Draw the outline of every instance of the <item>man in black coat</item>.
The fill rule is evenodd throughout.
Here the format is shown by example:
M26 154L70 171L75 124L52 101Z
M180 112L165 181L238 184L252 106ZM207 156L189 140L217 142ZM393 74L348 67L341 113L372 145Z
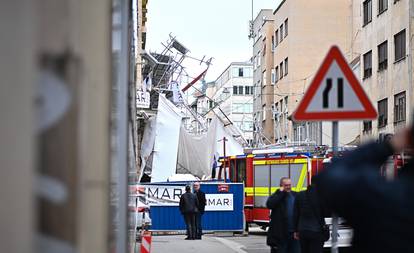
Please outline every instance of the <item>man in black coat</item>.
M302 192L298 193L295 199L294 214L294 224L295 230L294 237L300 241L301 253L322 253L323 249L324 241L324 237L323 228L325 225L324 214L324 210L319 199L315 186L311 185L312 186L308 186L307 190Z
M270 224L267 236L267 243L271 248L271 253L300 253L299 241L294 238L294 225L293 221L294 203L296 192L291 191L291 180L286 177L280 178L280 189L278 190L269 197L266 203L267 208L271 209Z
M380 175L379 169L386 161L389 156L402 152L404 149L412 154L413 140L411 131L407 129L395 135L391 140L381 143L370 143L353 151L329 165L317 178L318 188L321 198L338 214L346 219L354 229L353 252L388 252L414 252L414 167L412 161L403 167L399 176L392 181L388 181Z
M202 216L204 213L206 204L206 200L205 193L200 190L200 183L198 182L197 181L194 185L194 190L198 200L198 211L199 211L196 215L196 239L201 239L202 235Z
M181 213L183 216L186 224L187 232L187 236L186 240L194 240L196 237L196 215L198 212L198 202L197 198L195 194L191 193L191 187L187 185L185 188L185 193L181 195L180 200L179 208Z

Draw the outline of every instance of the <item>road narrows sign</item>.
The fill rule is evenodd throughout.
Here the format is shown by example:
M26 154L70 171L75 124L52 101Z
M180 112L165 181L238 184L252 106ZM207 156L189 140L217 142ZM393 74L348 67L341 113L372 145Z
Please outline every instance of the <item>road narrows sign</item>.
M360 83L354 74L338 47L333 46L328 53L300 103L293 115L294 121L328 121L373 119L377 117L377 113L363 89Z

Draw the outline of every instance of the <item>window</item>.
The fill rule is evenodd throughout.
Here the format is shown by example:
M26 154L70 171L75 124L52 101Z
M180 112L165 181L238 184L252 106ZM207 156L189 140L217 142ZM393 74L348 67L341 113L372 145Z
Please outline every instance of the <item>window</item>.
M279 68L280 67L276 66L275 71L275 82L276 84L279 80Z
M280 69L280 81L283 77L283 62L281 62L279 67Z
M288 20L287 18L284 22L285 32L285 38L288 34Z
M244 87L242 86L238 86L238 93L239 95L243 95L243 93Z
M363 124L363 133L366 134L371 133L372 131L372 121L364 121Z
M405 122L406 118L406 95L405 91L394 96L394 123L396 123Z
M400 32L394 36L395 56L395 61L398 61L402 59L406 56L406 41L405 36L406 38L405 30L404 28L404 30Z
M248 67L244 68L243 72L244 76L242 77L246 77L249 78L253 77L253 71L252 67Z
M266 54L266 43L264 39L263 43L263 47L262 54L264 57Z
M288 96L287 96L284 98L285 102L285 107L288 108Z
M253 86L245 86L245 95L253 95Z
M281 99L280 102L280 112L284 113L283 112L283 102L284 104L283 99Z
M380 14L384 12L388 9L388 0L378 0L378 14Z
M253 111L253 104L251 103L233 103L232 106L232 113L252 113Z
M266 119L266 105L263 105L262 108L262 116L263 114L262 119L264 122Z
M279 29L280 31L280 42L282 42L284 37L283 34L284 34L283 31L283 24L282 24Z
M271 72L271 84L275 84L276 81L275 76L275 69L272 69Z
M384 99L378 102L378 128L381 128L386 126L387 124L387 117L388 115L387 110L388 102L387 104L387 99Z
M253 103L245 103L244 105L244 109L246 113L253 113Z
M252 58L253 68L255 71L256 67L256 56L255 56L253 57Z
M209 109L212 109L214 106L214 101L213 100L209 100Z
M267 81L266 72L265 70L262 74L262 87L265 87L263 86L267 85Z
M242 129L245 131L253 131L253 122L249 121L245 121L244 120Z
M238 95L238 86L233 86L233 95Z
M370 51L363 55L364 66L364 70L363 77L364 79L369 78L372 74L372 51Z
M272 112L272 119L275 119L275 107L273 104L271 108Z
M288 59L287 57L284 61L285 67L285 74L284 72L285 76L288 74Z
M279 30L276 30L275 33L275 48L279 43Z
M273 35L272 34L271 40L271 44L272 42L271 47L271 48L273 52L275 47L275 43L274 39L275 39Z
M378 46L378 71L379 71L387 69L388 60L387 45L387 41L384 42Z
M394 0L394 4L400 1L401 0Z
M239 77L243 77L243 68L238 68L238 75Z
M367 0L363 2L363 27L372 21L372 0Z
M244 86L233 86L233 95L243 95L243 92Z

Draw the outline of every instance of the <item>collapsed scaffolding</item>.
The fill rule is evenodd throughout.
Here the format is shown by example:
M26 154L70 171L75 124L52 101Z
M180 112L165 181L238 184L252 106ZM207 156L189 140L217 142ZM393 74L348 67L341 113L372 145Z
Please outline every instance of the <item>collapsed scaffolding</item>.
M205 83L205 77L207 72L212 64L213 58L205 56L198 58L190 55L190 50L177 40L176 37L170 34L168 40L161 44L163 48L160 53L142 51L142 57L144 61L142 67L143 79L143 83L138 85L137 98L137 116L139 127L139 142L143 143L143 134L145 126L151 123L157 114L161 96L165 97L168 101L160 101L168 106L173 105L172 110L183 116L182 121L185 132L196 138L208 134L208 132L211 122L206 119L208 112L212 111L217 119L229 134L229 138L236 139L240 146L245 146L247 143L240 131L223 111L220 107L220 103L205 95L208 100L214 105L207 113L201 113L193 109L190 105L190 100L192 95L191 91L203 93L197 86L197 82ZM153 159L149 153L143 155L137 167L141 168L138 174L142 181L149 181L152 174ZM188 60L200 66L202 70L196 77L192 76L184 65ZM188 163L185 167L177 161L176 168L179 172L185 171L191 172ZM140 149L139 153L149 152Z

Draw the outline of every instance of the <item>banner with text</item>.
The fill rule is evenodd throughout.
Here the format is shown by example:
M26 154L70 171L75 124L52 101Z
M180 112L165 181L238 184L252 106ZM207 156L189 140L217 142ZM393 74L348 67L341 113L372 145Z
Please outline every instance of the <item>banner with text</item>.
M206 204L205 211L233 211L233 194L206 194L207 206Z
M134 196L138 197L140 201L149 205L167 205L178 206L180 199L181 195L185 192L185 186L179 185L135 185L130 187L129 191L130 196Z

